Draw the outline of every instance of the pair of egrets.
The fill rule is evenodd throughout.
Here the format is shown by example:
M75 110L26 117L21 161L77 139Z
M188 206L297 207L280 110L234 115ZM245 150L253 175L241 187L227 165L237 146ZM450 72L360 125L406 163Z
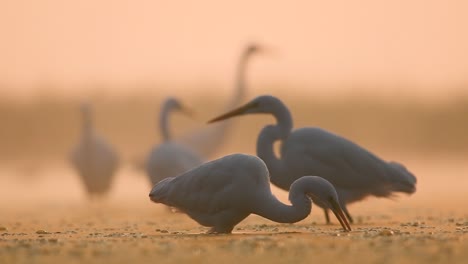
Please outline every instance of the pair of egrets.
M272 114L278 123L263 127L257 141L257 157L239 154L229 156L203 164L178 176L165 179L155 185L149 195L152 201L175 207L188 215L202 225L211 227L210 233L230 233L235 225L252 213L280 222L296 222L302 220L311 212L311 201L324 209L327 222L329 222L328 209L332 210L346 231L351 230L348 222L353 222L346 205L369 196L388 197L396 192L415 193L416 177L399 163L385 161L349 140L319 128L307 127L292 131L293 121L289 110L278 98L266 95L258 97L243 106L229 112L210 121L217 122L234 116L250 114ZM270 181L277 186L285 190L289 190L289 196L292 206L284 205L272 195L269 185ZM272 145L277 141L281 142L280 157L275 156Z

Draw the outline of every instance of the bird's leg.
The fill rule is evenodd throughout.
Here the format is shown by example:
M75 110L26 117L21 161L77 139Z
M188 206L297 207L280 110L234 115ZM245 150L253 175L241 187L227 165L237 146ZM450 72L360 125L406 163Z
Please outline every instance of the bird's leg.
M346 205L344 205L342 206L343 212L344 212L347 219L348 219L349 223L354 223L354 221L347 208Z
M326 224L330 224L331 222L330 223L329 210L325 208L323 209L324 211L325 216Z

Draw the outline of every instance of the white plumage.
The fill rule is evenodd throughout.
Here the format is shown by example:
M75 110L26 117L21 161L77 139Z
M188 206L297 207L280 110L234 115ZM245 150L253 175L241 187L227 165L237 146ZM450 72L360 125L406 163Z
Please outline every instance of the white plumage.
M197 130L185 135L180 138L174 139L169 131L170 116L173 111L187 111L178 100L174 98L168 98L163 104L160 113L160 119L159 123L163 141L160 145L155 146L151 151L145 163L145 170L150 179L152 186L164 178L176 176L203 163L203 161L219 149L224 141L233 122L227 122ZM243 50L240 56L236 70L235 89L235 93L225 108L229 109L243 101L246 95L246 74L248 62L252 55L260 51L260 46L253 44L249 44Z
M169 131L169 118L171 113L177 111L186 112L186 110L178 100L174 98L168 98L163 104L161 111L160 122L160 128L163 139L163 143L155 146L149 153L146 163L146 172L153 187L153 185L166 178L178 175L203 163L203 160L200 155L191 149L175 141L173 141Z
M251 214L256 214L274 221L284 223L292 223L300 221L309 215L311 211L311 199L325 208L330 208L337 217L346 232L351 229L340 207L337 194L332 184L322 178L314 176L304 176L294 182L291 186L289 194L290 205L283 204L272 194L269 182L269 173L266 165L261 159L255 156L240 154L233 154L201 165L175 177L170 177L161 181L153 187L149 195L152 201L174 207L185 213L200 224L211 228L209 233L229 233L233 230L234 226Z
M234 122L234 120L231 120L211 126L206 126L202 128L184 135L180 138L177 141L200 154L205 158L210 157L220 149L228 136ZM248 86L246 80L249 62L254 55L263 51L263 47L254 43L252 43L245 46L240 55L236 68L234 88L234 93L232 97L224 107L224 111L229 110L243 102L245 100Z
M317 127L306 127L293 130L293 120L287 107L276 97L266 95L259 96L243 106L222 115L209 122L214 122L241 115L254 114L272 114L278 123L265 126L260 133L257 140L257 154L267 165L270 172L270 181L283 190L289 190L292 183L304 175L317 175L326 179L332 183L336 189L342 207L349 221L353 222L346 205L363 199L368 196L390 197L397 192L412 194L416 191L417 178L401 164L396 162L388 162L379 158L374 154L347 139ZM280 155L276 155L273 146L276 141L281 142ZM328 212L325 208L326 221L329 222Z
M118 168L119 160L117 153L115 151L104 139L97 135L93 127L92 119L91 106L88 104L82 104L81 109L83 118L82 131L80 142L73 150L71 154L71 163L76 170L82 181L86 190L91 198L104 195L108 193L111 187L114 176Z

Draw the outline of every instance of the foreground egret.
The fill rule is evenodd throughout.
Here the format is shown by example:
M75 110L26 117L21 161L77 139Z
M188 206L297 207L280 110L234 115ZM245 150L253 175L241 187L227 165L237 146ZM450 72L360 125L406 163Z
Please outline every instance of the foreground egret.
M146 172L151 182L151 186L168 177L172 177L178 175L203 163L203 160L198 153L183 145L171 140L171 136L169 130L169 117L172 112L177 111L188 114L188 110L175 98L168 98L163 104L160 114L160 127L163 140L163 143L154 147L151 151L146 162Z
M177 141L199 153L204 157L211 157L222 145L232 126L232 122L224 122L213 126L206 127L186 135L177 140ZM247 87L246 80L247 67L249 62L253 55L263 51L265 48L257 44L252 43L247 45L242 51L236 67L235 82L234 86L235 90L235 94L227 104L224 111L231 109L243 102L246 96Z
M81 109L83 121L82 122L82 131L80 143L71 153L71 162L73 166L77 171L91 199L92 198L107 194L110 189L114 175L117 170L119 161L117 153L114 150L106 141L95 133L93 126L91 108L90 104L82 104Z
M345 231L350 231L351 229L339 205L337 193L332 185L322 178L313 176L304 176L292 183L289 194L289 199L292 205L286 205L280 202L271 192L269 181L269 172L264 162L256 156L233 154L204 164L176 177L167 178L155 185L149 195L152 201L174 207L185 213L200 224L211 228L210 233L231 233L235 225L251 214L256 214L274 221L282 223L292 223L300 221L309 215L311 211L311 200L325 208L330 208L337 217Z
M313 127L300 128L292 132L293 120L287 107L276 97L266 95L257 97L245 105L213 119L209 123L215 122L235 116L249 114L273 114L278 124L265 126L259 135L257 142L257 155L264 160L269 169L272 183L284 190L289 190L292 183L304 175L315 175L325 178L333 184L337 191L340 204L351 223L352 219L347 209L346 205L371 195L379 197L391 197L394 192L401 192L410 194L415 192L416 178L402 165L396 162L387 162L349 140L322 129ZM281 141L280 157L275 156L273 145L276 140ZM327 222L329 222L328 209L324 208Z

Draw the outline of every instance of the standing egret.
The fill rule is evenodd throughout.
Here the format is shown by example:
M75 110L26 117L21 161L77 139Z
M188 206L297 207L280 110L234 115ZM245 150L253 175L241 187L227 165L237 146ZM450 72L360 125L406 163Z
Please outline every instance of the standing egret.
M187 147L172 140L169 130L169 117L172 112L177 111L188 114L188 110L177 100L174 98L168 98L163 104L160 113L160 127L163 140L163 143L154 147L151 151L146 162L146 172L150 180L151 186L168 177L172 177L178 175L203 163L203 160L198 153Z
M232 126L232 122L224 122L214 126L206 127L186 135L177 140L177 141L199 153L204 157L211 157L222 145ZM231 109L243 102L245 99L247 90L246 77L248 63L254 54L261 52L265 49L257 44L247 44L242 51L236 67L235 82L234 86L235 90L235 94L227 104L224 111Z
M394 192L401 192L410 194L415 192L416 178L402 165L396 162L386 162L370 152L354 143L344 138L322 129L314 127L301 128L291 131L293 127L293 120L287 107L276 97L266 95L257 97L245 105L213 119L209 123L215 122L235 116L250 114L270 114L275 117L277 124L264 126L257 139L257 155L264 160L269 169L272 183L284 190L289 190L292 183L304 175L317 175L326 179L333 184L337 191L340 203L349 221L352 222L352 218L347 209L346 204L361 200L370 195L381 197L391 197ZM281 143L280 158L275 155L273 145L278 139ZM327 223L329 223L328 209L324 208Z
M82 118L82 130L80 143L78 145L71 153L71 162L73 166L77 171L91 199L95 197L102 196L109 192L113 179L118 167L119 159L117 154L113 148L102 138L97 135L93 127L91 107L89 104L82 104L81 108Z
M314 176L304 176L292 183L289 194L289 199L292 205L286 205L280 202L271 192L269 180L269 173L267 167L263 161L255 156L239 154L233 154L204 164L176 177L167 178L155 185L149 195L152 201L174 207L185 213L200 224L211 228L209 233L231 233L235 225L251 214L256 214L274 221L282 223L295 223L307 217L311 211L311 200L325 208L330 208L337 217L345 231L350 231L351 229L340 207L337 194L332 184L322 178Z

